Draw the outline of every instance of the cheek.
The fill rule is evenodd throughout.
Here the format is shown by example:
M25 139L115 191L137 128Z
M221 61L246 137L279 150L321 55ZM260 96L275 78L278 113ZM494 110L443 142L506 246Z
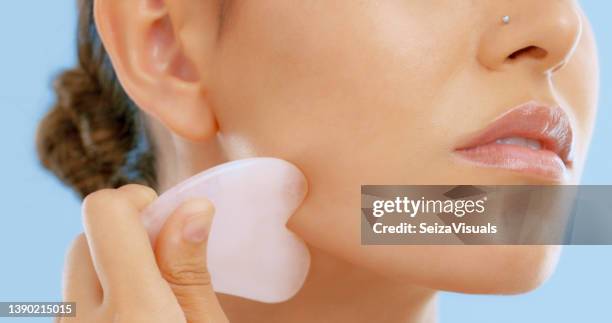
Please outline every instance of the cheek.
M301 167L310 169L309 177L337 181L352 177L354 182L373 180L393 180L396 174L384 170L415 169L427 159L433 159L437 153L431 146L440 147L445 135L429 126L437 121L432 103L448 80L466 59L469 37L456 31L455 26L468 20L463 16L438 15L432 6L401 1L364 1L357 5L351 1L322 1L313 3L300 1L269 1L243 4L233 13L232 23L225 35L215 72L220 78L212 92L215 105L223 108L216 111L223 134L234 139L237 157L243 157L250 146L248 153L274 155L301 162Z
M248 2L239 6L233 15L231 27L226 31L217 63L213 71L218 78L211 91L211 97L230 158L243 158L253 156L273 156L292 161L303 170L309 181L309 196L301 209L291 220L290 226L311 244L344 257L356 256L361 252L358 209L361 184L431 183L437 175L441 183L449 178L431 168L444 169L449 146L444 128L430 126L439 123L440 108L431 105L445 89L450 77L462 68L461 62L468 60L470 45L473 41L467 33L459 32L455 25L471 23L469 12L453 8L457 1L432 1L438 6L446 7L444 12L456 12L455 16L439 15L441 8L432 8L429 2L387 1L356 2L319 1L316 6L307 1Z

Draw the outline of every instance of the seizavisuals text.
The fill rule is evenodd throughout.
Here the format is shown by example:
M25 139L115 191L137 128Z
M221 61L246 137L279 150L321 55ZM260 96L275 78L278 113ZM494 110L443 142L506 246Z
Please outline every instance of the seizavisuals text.
M385 225L381 223L375 223L372 227L373 231L378 234L493 234L497 233L497 226L490 223L483 225L469 225L463 222L459 222L448 224L441 224L436 222L431 224L425 222L417 224L413 224L404 222L398 225Z

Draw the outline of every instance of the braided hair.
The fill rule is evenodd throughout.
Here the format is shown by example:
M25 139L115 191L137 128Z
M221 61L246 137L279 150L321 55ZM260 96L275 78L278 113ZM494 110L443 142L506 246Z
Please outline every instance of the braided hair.
M82 197L102 188L115 188L128 183L136 183L156 187L153 150L150 146L142 116L137 107L128 97L118 81L108 55L101 42L93 17L93 0L78 0L79 9L78 36L78 66L61 73L54 83L57 101L39 124L37 135L37 152L42 165L56 175L61 181L70 186Z

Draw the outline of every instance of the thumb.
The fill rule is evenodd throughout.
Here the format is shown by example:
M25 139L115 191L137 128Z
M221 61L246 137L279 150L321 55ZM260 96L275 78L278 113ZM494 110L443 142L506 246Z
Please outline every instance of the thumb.
M159 268L164 278L168 283L182 308L188 322L193 323L207 323L228 322L215 294L211 282L211 278L207 268L206 257L206 250L208 237L213 218L214 208L211 202L206 199L194 199L186 202L176 209L168 219L157 238L155 252Z

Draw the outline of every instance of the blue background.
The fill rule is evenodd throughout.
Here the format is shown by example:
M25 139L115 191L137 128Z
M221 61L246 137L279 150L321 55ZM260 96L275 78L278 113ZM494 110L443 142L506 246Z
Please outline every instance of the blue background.
M0 40L3 46L0 56L0 146L2 150L0 173L1 184L0 247L0 301L53 301L61 298L61 276L65 250L71 241L81 230L79 203L75 196L39 167L34 150L34 131L39 120L54 98L50 85L53 77L61 68L71 66L75 60L74 48L76 11L72 1L43 1L21 0L3 3L0 13ZM610 310L612 283L612 247L574 247L565 248L558 270L549 282L533 293L519 296L472 296L444 293L440 299L440 322L612 322ZM584 184L612 184L612 147L609 140L612 136L612 64L612 2L600 0L586 0L581 2L592 21L599 43L602 78L602 93L600 103L600 112L584 180Z

